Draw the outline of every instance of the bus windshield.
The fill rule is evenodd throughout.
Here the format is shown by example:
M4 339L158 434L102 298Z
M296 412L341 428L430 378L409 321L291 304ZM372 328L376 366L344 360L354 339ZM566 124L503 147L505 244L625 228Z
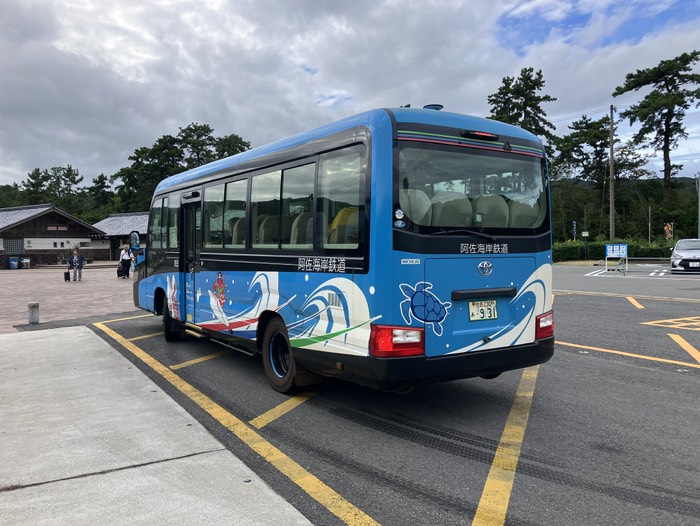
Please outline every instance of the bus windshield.
M540 157L499 151L411 142L401 142L399 148L399 206L416 230L453 230L478 227L489 228L530 229L542 226L546 216L547 199L544 160Z

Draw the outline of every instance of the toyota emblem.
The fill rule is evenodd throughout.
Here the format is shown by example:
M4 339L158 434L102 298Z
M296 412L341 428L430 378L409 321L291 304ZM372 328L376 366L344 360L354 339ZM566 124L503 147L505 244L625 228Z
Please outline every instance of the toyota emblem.
M478 264L478 272L483 276L489 276L493 271L493 265L491 262L487 261L483 261Z

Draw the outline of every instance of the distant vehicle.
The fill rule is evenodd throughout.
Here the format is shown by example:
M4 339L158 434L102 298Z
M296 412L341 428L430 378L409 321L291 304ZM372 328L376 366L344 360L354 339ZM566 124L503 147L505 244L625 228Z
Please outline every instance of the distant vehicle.
M316 375L339 378L382 389L403 390L423 382L473 377L493 378L503 372L545 362L553 355L552 264L549 178L543 145L537 137L523 129L491 120L426 109L377 109L172 176L158 183L151 206L145 259L138 266L134 294L136 306L163 316L165 340L176 341L185 333L252 354L261 353L267 377L273 388L284 393L313 380Z
M671 272L700 272L700 239L681 239L676 244L672 250L671 261Z

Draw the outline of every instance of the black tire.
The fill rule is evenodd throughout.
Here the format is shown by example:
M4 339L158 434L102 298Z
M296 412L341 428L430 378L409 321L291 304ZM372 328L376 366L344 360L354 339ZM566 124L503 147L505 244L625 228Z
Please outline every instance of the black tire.
M297 371L288 337L286 326L280 318L273 318L268 323L265 330L261 347L262 351L264 367L266 376L270 384L276 391L287 394L291 393L296 389L295 380Z
M180 326L172 317L170 313L166 298L164 296L163 301L163 325L164 337L167 342L173 342L180 341L182 336L182 331Z

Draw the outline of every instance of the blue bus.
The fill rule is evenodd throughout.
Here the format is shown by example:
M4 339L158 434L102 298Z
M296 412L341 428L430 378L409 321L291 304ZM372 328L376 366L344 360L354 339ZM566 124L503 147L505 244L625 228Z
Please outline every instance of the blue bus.
M137 265L133 296L136 306L163 317L164 338L171 343L186 334L210 340L251 355L261 353L267 379L275 390L285 393L324 377L338 378L379 389L403 391L421 383L473 377L494 378L503 372L545 362L553 355L551 208L546 156L540 139L523 129L491 120L431 109L399 108L370 111L169 177L157 186L152 201L144 259Z

